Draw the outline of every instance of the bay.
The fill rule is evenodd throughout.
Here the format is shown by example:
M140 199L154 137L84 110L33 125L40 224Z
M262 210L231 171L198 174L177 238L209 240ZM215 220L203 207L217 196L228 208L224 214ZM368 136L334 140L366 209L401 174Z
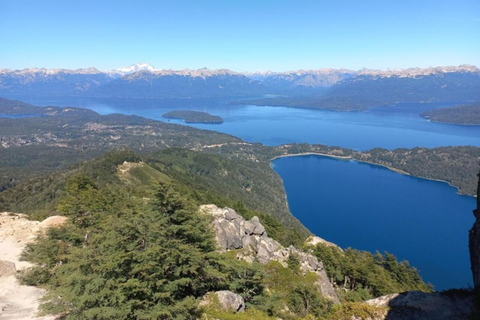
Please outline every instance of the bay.
M301 222L315 234L344 248L350 247L362 250L386 252L392 253L400 259L409 261L412 266L418 268L423 279L433 284L437 290L452 288L467 287L472 285L468 247L468 232L474 221L472 210L476 207L475 197L457 195L456 189L445 183L401 175L383 167L358 162L319 156L282 157L272 161L273 168L283 179L290 210Z

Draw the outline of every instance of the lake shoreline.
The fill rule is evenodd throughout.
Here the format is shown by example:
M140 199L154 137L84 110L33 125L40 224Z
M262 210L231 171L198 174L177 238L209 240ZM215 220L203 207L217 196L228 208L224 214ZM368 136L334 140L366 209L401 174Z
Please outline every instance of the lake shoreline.
M476 198L476 195L471 195L462 193L460 189L449 182L444 180L431 178L422 177L413 175L405 171L386 165L371 162L363 160L358 160L351 156L340 156L321 153L309 152L304 153L290 154L276 156L269 161L273 161L279 158L292 157L311 156L309 155L328 157L333 158L339 160L352 160L359 163L364 163L377 166L380 166L397 173L400 174L426 180L440 182L445 183L452 187L456 189L456 194Z
M433 120L433 119L422 116L425 119L429 122L431 123L446 124L450 125L467 126L480 126L480 124L476 124L460 123L444 121Z

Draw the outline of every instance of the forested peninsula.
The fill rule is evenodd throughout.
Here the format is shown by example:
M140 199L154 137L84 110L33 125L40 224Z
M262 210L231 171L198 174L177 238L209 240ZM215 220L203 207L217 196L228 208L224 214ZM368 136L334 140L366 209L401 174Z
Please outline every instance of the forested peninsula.
M460 105L453 107L449 108L445 108L430 110L423 113L422 112L422 116L428 119L433 122L439 122L455 124L466 125L480 125L480 103L475 103L473 104Z

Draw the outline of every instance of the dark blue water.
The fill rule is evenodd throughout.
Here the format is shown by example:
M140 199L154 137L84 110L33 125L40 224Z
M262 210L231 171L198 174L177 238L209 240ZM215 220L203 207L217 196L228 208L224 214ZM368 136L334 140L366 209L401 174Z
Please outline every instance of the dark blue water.
M472 211L475 207L475 198L456 194L456 189L444 183L406 176L391 171L383 167L352 161L339 160L318 156L303 156L276 159L272 162L274 169L283 179L291 212L315 234L344 248L350 247L373 252L377 250L395 254L400 259L409 260L412 265L419 269L423 279L433 284L437 290L455 287L466 287L472 284L468 248L468 232L474 221Z
M189 124L194 127L218 131L234 135L251 142L260 142L270 146L293 142L334 145L361 150L377 147L392 149L402 147L412 148L417 146L432 147L450 145L471 145L480 146L480 126L466 126L432 123L418 115L425 110L449 106L453 104L403 104L392 107L376 108L363 112L339 112L278 107L261 107L249 105L233 105L228 102L243 99L241 98L177 99L125 99L111 98L105 99L62 97L11 96L6 98L17 99L40 106L48 105L82 107L91 109L102 114L114 113L133 114L167 122L161 115L169 111L183 109L202 111L221 116L225 122L219 125L203 124ZM180 120L169 120L173 123L184 123Z

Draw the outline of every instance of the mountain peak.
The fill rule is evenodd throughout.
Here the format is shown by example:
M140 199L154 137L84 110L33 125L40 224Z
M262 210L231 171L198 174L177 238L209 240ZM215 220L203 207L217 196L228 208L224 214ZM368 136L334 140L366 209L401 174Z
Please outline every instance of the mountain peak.
M157 70L156 68L147 63L137 63L128 67L120 68L116 70L117 72L126 74L133 73L141 71L146 71L153 72Z

